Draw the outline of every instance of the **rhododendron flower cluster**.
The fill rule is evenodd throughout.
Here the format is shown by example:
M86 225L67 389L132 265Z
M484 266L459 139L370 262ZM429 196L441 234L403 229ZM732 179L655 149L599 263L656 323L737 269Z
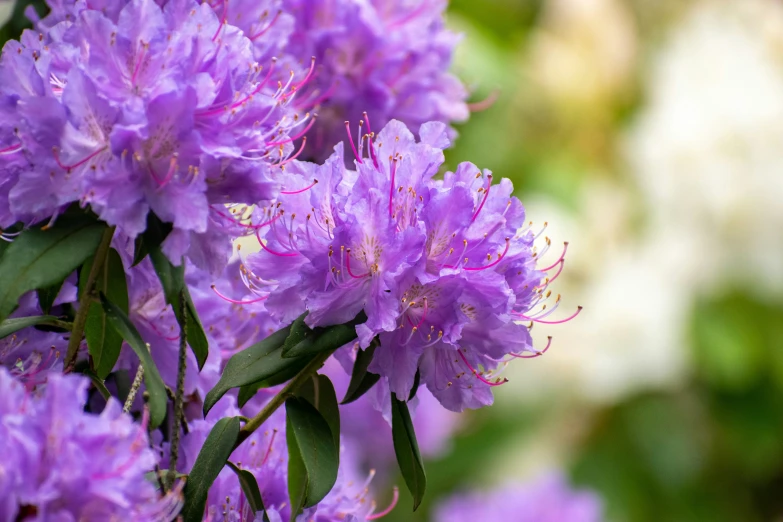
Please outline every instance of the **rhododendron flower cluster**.
M268 284L267 310L285 323L307 310L306 323L312 327L345 323L364 311L368 320L356 327L359 347L366 349L377 335L379 342L370 370L384 376L396 397L409 396L417 374L444 406L455 411L492 404L491 388L503 382L489 375L506 358L531 357L544 351L535 348L525 322L559 323L548 318L560 301L547 288L561 272L563 256L548 267L538 267L534 243L537 234L525 225L525 211L507 178L494 185L492 173L465 162L439 180L435 178L449 142L445 125L429 122L419 129L420 141L401 123L394 120L375 137L361 136L357 147L352 138L349 143L356 156L356 171L346 170L339 148L323 165L298 163L288 170L285 190L276 198L259 205L251 228L263 249L246 260L253 277Z

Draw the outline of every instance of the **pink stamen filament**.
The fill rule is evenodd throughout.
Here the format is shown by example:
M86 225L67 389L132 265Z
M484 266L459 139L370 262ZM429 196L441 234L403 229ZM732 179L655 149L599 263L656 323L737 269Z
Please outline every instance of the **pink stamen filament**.
M467 271L478 271L488 269L493 267L500 263L507 253L509 249L510 245L510 238L505 239L506 244L505 248L502 254L493 262L487 265L480 267L465 267L464 269Z
M492 176L490 173L488 176L488 182L486 190L483 198L479 206L471 219L471 223L474 222L477 217L482 209L488 197L491 186L492 180Z
M20 142L19 144L13 145L3 149L0 149L0 155L6 155L15 153L21 150L22 150L22 145Z
M281 10L278 10L272 20L262 29L257 33L249 38L252 41L264 35L276 22L280 16L282 12Z
M104 151L108 149L108 146L105 146L92 153L83 159L73 164L69 165L64 165L60 160L59 155L59 151L56 147L52 149L55 160L59 167L67 171L80 166L87 162Z
M307 74L303 80L299 83L295 85L291 88L291 93L296 91L307 83L310 79L314 70L315 64L317 59L313 56L311 59L311 64Z
M306 142L307 138L305 136L302 140L299 150L293 155L284 160L277 164L277 166L282 166L296 159L302 152L306 144Z
M372 159L374 165L376 169L379 169L379 165L374 151L373 140L374 135L371 130L370 121L367 112L363 112L363 116L367 124L367 128L368 134L370 138L369 141L369 145L370 155Z
M280 194L287 195L293 195L302 193L312 188L318 183L318 179L314 179L313 183L306 187L299 190L293 191L281 191Z
M347 121L345 121L345 125L346 129L348 135L351 148L356 159L359 164L362 164L362 160L356 149L352 135L350 129L350 123Z
M550 346L552 341L552 336L548 336L548 340L547 344L543 350L535 352L534 354L522 355L523 354L510 353L510 355L515 358L527 359L534 358L538 357L546 353Z
M256 237L261 247L266 251L274 255L282 257L293 257L299 254L295 252L291 253L283 253L277 252L273 250L266 246L264 242L260 237L258 230L256 230Z
M301 132L294 136L277 142L266 143L266 147L273 147L283 145L287 143L292 142L306 134L315 122L316 116L314 115L310 120L307 126Z
M223 12L219 26L216 32L212 38L213 43L217 39L221 31L226 23L228 12L228 0L224 0L221 2L223 5Z
M143 62L145 57L147 46L143 41L139 41L141 50L139 52L138 59L135 66L130 80L132 85L135 85L136 78L140 70L142 62Z
M393 489L393 498L391 502L387 508L380 512L366 516L366 520L370 521L379 519L389 514L396 506L398 502L399 498L399 489L395 486Z
M523 314L517 313L513 314L522 318L523 319L533 321L542 324L550 324L548 325L561 324L567 322L575 318L581 311L583 307L578 305L577 310L570 316L564 319L556 321L548 321L530 317Z
M568 247L569 243L568 242L564 242L564 248L562 253L558 259L551 265L545 268L541 269L540 270L540 271L545 272L550 270L563 260L566 254Z
M351 253L350 249L347 249L347 256L345 259L345 264L347 271L352 278L356 279L360 279L368 276L369 272L366 273L358 276L354 274L353 273L351 269L350 264Z
M229 106L225 106L221 108L208 109L203 111L199 111L195 114L198 116L209 116L218 114L222 114L228 111L239 107L247 101L249 100L263 88L270 79L276 63L276 58L273 58L267 74L264 79L260 82L252 92L240 101L236 102Z
M277 429L274 429L274 430L271 437L270 442L261 463L262 467L266 463L270 456L272 451L273 444L277 434Z
M424 308L422 317L420 319L417 325L416 324L417 329L421 327L423 323L426 318L428 311L428 301L426 297L423 297L424 304L423 307Z
M391 171L390 193L389 196L389 213L390 217L393 216L393 201L395 182L397 163L396 158L392 160Z
M500 89L494 89L485 99L480 101L466 104L470 112L480 112L490 108L494 105L498 98L500 93Z
M254 299L246 300L236 300L228 297L221 293L214 284L210 286L214 292L222 299L230 303L243 305L247 304L251 304L259 302L266 300L269 296L265 296Z
M477 379L486 384L490 386L499 386L509 381L505 377L503 381L493 383L493 382L487 380L478 373L470 364L465 356L462 352L462 350L457 350L458 353L463 361Z
M171 158L169 168L165 177L162 181L158 180L151 168L150 170L153 178L159 186L159 188L163 188L171 179L176 171L177 163L177 153Z

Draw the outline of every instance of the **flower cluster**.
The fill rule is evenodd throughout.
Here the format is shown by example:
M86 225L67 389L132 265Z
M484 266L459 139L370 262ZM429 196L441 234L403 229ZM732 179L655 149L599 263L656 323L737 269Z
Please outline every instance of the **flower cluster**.
M174 492L161 498L152 483L145 479L145 474L155 466L158 457L149 446L145 419L141 424L134 423L130 416L122 413L119 403L112 398L100 416L83 412L89 382L86 378L51 374L42 392L31 393L5 369L0 368L0 448L4 456L0 468L0 520L25 520L29 517L39 520L98 520L121 519L145 521L173 520L180 507L178 493Z
M436 508L434 522L470 522L478 520L511 520L518 522L601 522L603 518L601 502L595 494L587 491L575 491L569 486L564 478L558 475L551 475L530 484L509 484L488 493L476 492L455 495Z
M443 18L446 0L415 0L411 1L377 0L358 2L351 0L284 0L284 7L295 19L294 31L289 38L288 53L303 61L314 55L317 68L312 82L306 92L301 103L321 106L309 146L310 157L324 159L331 153L331 147L341 139L344 120L357 121L365 110L370 113L379 129L392 119L398 119L415 128L428 121L454 122L468 119L467 93L461 82L448 71L459 36L446 29Z
M559 297L547 308L551 293L548 288L563 266L563 255L550 267L538 268L534 241L538 235L525 226L525 211L507 178L493 186L491 173L466 162L440 180L433 179L443 161L442 149L449 144L446 126L435 122L422 125L419 143L403 123L392 121L374 139L368 134L349 144L356 156L356 172L345 169L339 148L323 165L296 163L288 171L285 189L278 198L260 204L249 227L261 243L262 251L247 258L247 265L254 278L268 286L267 310L285 323L307 310L306 324L314 327L348 322L363 310L368 321L357 326L360 347L366 349L377 335L380 343L369 370L386 377L391 393L408 398L418 370L425 384L446 408L456 411L492 403L491 387L502 383L488 373L508 358L537 356L526 321L553 325L546 317L557 309ZM546 271L558 269L550 278Z
M254 59L253 41L208 5L189 0L170 1L162 8L153 0L114 1L108 9L87 9L80 1L54 16L64 18L45 33L25 32L20 40L6 43L0 64L0 96L2 103L0 175L0 226L54 219L65 205L75 201L91 207L102 219L132 238L145 231L149 211L175 227L164 244L164 250L176 264L185 253L199 266L217 272L224 266L230 252L230 231L219 210L226 203L247 203L274 196L279 188L279 171L294 151L292 141L304 121L289 102L308 79L307 72L280 74L273 59L261 64Z

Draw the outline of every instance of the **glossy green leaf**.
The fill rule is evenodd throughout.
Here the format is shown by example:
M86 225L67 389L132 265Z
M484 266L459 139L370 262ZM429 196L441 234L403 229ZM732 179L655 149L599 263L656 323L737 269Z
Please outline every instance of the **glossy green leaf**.
M179 325L183 324L180 295L184 293L186 321L186 327L187 341L197 360L199 368L202 369L208 355L208 342L201 322L185 281L185 267L184 262L179 266L174 266L159 247L150 252L150 258L163 287L166 301L173 309Z
M162 222L153 212L149 212L147 216L147 226L144 232L138 236L135 241L134 256L132 267L141 262L150 252L159 248L173 228L173 224Z
M241 469L229 460L227 465L237 476L246 499L254 515L260 511L263 515L263 520L268 521L259 487L254 475L249 471Z
M316 328L310 331L307 335L303 336L302 340L289 348L283 347L282 357L299 357L316 354L322 352L336 349L356 339L355 322L345 324Z
M341 404L347 404L356 400L372 388L379 380L380 376L367 370L372 360L375 350L380 342L375 338L367 349L363 350L358 349L349 385Z
M414 377L414 382L408 397L407 400L409 402L415 397L421 382L421 373L418 367Z
M304 508L313 506L325 497L336 482L339 463L339 448L335 445L330 426L318 410L306 399L295 397L286 400L286 436L289 452L289 493L291 504L291 520L295 520L297 514Z
M263 388L268 388L282 384L288 381L298 374L308 363L311 359L309 356L295 359L284 359L278 362L287 364L284 369L265 379L246 385L240 387L238 395L238 404L242 408L249 400L253 398L258 391Z
M233 355L229 360L221 375L220 379L213 389L208 392L204 401L204 414L206 415L222 396L231 389L260 382L270 378L301 362L297 359L285 359L281 357L282 346L288 334L290 327L284 327L261 341Z
M204 516L208 493L211 486L229 459L239 435L240 421L239 417L228 417L219 420L211 430L198 455L191 471L188 476L184 490L185 503L181 515L184 522L201 522Z
M139 358L144 369L144 380L149 397L150 421L150 427L154 428L160 425L165 418L167 406L167 396L165 387L157 368L146 345L135 327L124 312L116 305L112 303L101 292L100 299L109 323L122 337L134 351Z
M291 325L288 336L287 336L283 345L283 352L289 350L301 342L305 340L313 334L313 330L308 327L305 323L305 319L307 315L307 311L305 313L296 318Z
M86 368L81 373L88 377L104 399L108 401L111 395L104 382L99 376L88 368Z
M89 305L89 309L85 325L85 336L95 372L100 378L105 379L113 369L120 354L123 338L116 330L108 325L106 314L101 304L93 302ZM110 249L106 260L95 281L95 289L104 294L110 302L116 305L124 312L128 313L128 294L125 270L120 256L114 249ZM93 258L89 258L83 265L80 275L80 296L83 291L81 285L87 278L92 266Z
M0 325L0 339L8 336L18 331L28 327L57 320L57 317L46 315L41 316L37 316L13 318L5 319Z
M74 215L67 214L60 217L52 228L44 230L40 228L28 229L21 233L7 248L0 259L0 321L4 320L16 307L21 296L29 291L50 286L63 280L89 257L97 248L105 228L104 224L85 214Z
M392 393L392 431L393 443L399 468L409 490L413 496L413 507L414 511L418 508L423 498L426 487L426 478L422 460L409 411L406 402L398 400Z
M340 435L340 421L339 406L333 384L327 376L318 374L314 376L299 387L295 395L305 399L319 411L330 427L334 441L339 453Z

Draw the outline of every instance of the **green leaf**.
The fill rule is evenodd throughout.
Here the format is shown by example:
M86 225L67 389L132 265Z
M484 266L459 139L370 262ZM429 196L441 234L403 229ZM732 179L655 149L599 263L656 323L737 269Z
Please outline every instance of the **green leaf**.
M6 319L0 323L0 339L8 336L18 331L28 327L57 320L57 317L46 315L42 316L37 316L13 318Z
M110 392L105 385L104 380L88 368L87 368L82 371L85 376L89 377L92 383L100 393L104 399L108 401L111 396Z
M240 427L240 417L227 417L219 420L211 430L198 455L186 482L184 490L185 503L181 515L184 522L201 522L204 516L208 493L211 486L227 462L233 450L238 438Z
M52 228L46 230L39 228L24 230L8 247L0 260L0 321L4 320L16 307L21 296L29 291L50 286L63 280L89 257L97 248L106 225L84 214L77 215L67 214L61 216Z
M155 428L161 424L165 418L167 406L167 396L165 387L157 368L146 345L135 327L124 312L116 305L110 302L102 292L100 298L109 323L131 347L139 358L144 369L144 380L149 397L150 419L150 427Z
M375 350L379 344L377 336L366 350L358 350L352 373L351 379L343 400L340 404L347 404L356 400L372 388L380 380L380 375L372 373L367 370L372 360Z
M356 339L355 322L325 327L319 327L312 330L299 342L289 348L284 347L282 353L283 357L299 357L336 349Z
M340 435L340 423L339 406L333 384L327 376L318 374L314 376L299 387L295 394L306 400L317 409L329 425L339 455Z
M415 397L417 392L420 385L421 377L420 369L418 367L414 378L414 382L408 397L407 402L411 401Z
M413 507L414 511L418 508L424 496L426 485L426 477L413 426L409 411L406 403L399 400L392 393L392 433L394 449L399 467L407 486L413 497L414 502Z
M266 514L265 509L261 495L260 490L254 475L249 471L241 469L229 460L227 464L232 471L237 475L242 489L249 505L254 515L258 513L259 511L263 513L263 520L267 522L269 520Z
M150 258L161 282L167 303L172 306L179 325L183 324L180 295L184 293L186 321L186 330L187 342L191 348L198 362L199 370L202 369L208 355L208 342L201 322L185 281L185 265L184 260L179 267L174 266L165 255L159 247L150 252Z
M153 212L149 212L147 216L147 226L144 232L138 236L135 241L134 257L132 266L136 266L139 263L152 251L158 249L174 227L171 223L162 222Z
M263 340L233 355L229 360L221 375L220 379L213 389L208 392L205 398L203 410L205 416L224 394L231 389L260 382L270 378L294 365L302 363L297 359L284 359L281 355L281 349L291 326L287 326L272 334Z
M44 314L49 314L54 302L62 287L64 280L62 280L54 284L37 290L37 295L40 308Z
M310 507L316 504L326 496L336 482L339 463L339 449L335 444L329 424L314 406L305 399L294 397L286 400L286 437L289 450L289 493L291 504L291 520L293 521L303 508Z
M116 330L108 325L106 314L102 306L98 303L90 303L85 325L85 336L96 374L101 378L105 379L113 369L120 354L123 338ZM97 277L95 283L95 289L107 296L108 300L120 308L123 312L128 313L128 294L125 270L120 256L114 249L110 249L107 255L107 259ZM81 285L87 278L92 266L94 259L90 258L83 265L80 274L80 296L83 291Z
M268 388L282 384L288 381L298 374L311 360L308 356L295 359L283 359L288 365L282 370L263 380L240 387L238 397L238 404L242 408L249 400L253 398L258 391L263 388Z
M286 339L283 346L283 351L285 352L289 350L312 335L313 331L306 325L304 321L307 315L307 311L294 320L290 327L289 334Z

